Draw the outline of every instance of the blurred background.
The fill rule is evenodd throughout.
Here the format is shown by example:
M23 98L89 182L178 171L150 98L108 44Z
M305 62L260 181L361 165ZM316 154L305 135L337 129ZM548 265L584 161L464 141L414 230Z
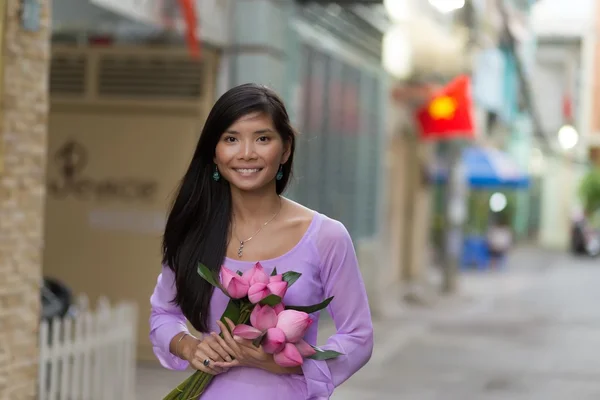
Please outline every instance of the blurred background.
M344 223L352 234L371 303L377 341L371 362L335 392L333 399L432 399L600 399L600 361L595 351L600 344L600 262L600 83L599 0L127 0L7 0L0 3L0 309L0 399L160 399L190 374L160 369L148 339L149 298L160 270L160 242L169 200L190 159L207 113L221 93L246 81L266 84L282 95L299 134L293 183L286 196ZM326 316L321 322L321 343L336 329Z

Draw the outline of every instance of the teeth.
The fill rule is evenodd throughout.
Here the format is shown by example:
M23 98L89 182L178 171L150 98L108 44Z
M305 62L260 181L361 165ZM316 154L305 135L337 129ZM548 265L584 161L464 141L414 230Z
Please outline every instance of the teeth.
M260 171L260 169L236 169L236 171L243 173L252 173Z

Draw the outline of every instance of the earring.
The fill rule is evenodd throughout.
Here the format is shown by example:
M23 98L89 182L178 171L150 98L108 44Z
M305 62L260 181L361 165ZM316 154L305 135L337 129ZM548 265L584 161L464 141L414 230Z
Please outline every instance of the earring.
M283 167L284 166L280 165L278 172L276 176L276 180L279 181L283 178Z
M212 176L213 180L215 181L219 181L220 179L220 174L215 164L215 170Z

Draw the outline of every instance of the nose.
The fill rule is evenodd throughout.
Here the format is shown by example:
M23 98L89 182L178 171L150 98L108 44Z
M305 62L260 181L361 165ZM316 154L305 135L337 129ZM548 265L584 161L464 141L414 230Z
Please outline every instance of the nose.
M256 155L255 150L255 145L253 140L243 140L242 143L238 157L243 160L249 160L254 159Z

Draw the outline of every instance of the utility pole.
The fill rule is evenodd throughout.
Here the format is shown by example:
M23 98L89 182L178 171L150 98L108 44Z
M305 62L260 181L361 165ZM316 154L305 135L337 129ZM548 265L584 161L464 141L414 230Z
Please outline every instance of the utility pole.
M444 192L445 205L444 216L444 245L442 266L443 270L441 291L445 294L452 294L456 292L458 284L458 275L463 245L463 234L464 226L467 216L467 204L468 186L465 168L462 162L462 139L452 139L447 143L448 149L446 163L448 174ZM466 47L468 58L476 45L477 37L477 27L476 14L471 1L467 1L462 11L462 22L469 30L469 35Z
M463 241L463 229L467 214L467 209L466 205L468 190L465 167L462 161L462 145L461 141L457 139L453 139L448 144L448 155L447 164L448 176L444 196L446 201L444 213L444 228L445 232L443 256L443 271L442 292L445 294L451 294L456 292L458 284L458 274Z

